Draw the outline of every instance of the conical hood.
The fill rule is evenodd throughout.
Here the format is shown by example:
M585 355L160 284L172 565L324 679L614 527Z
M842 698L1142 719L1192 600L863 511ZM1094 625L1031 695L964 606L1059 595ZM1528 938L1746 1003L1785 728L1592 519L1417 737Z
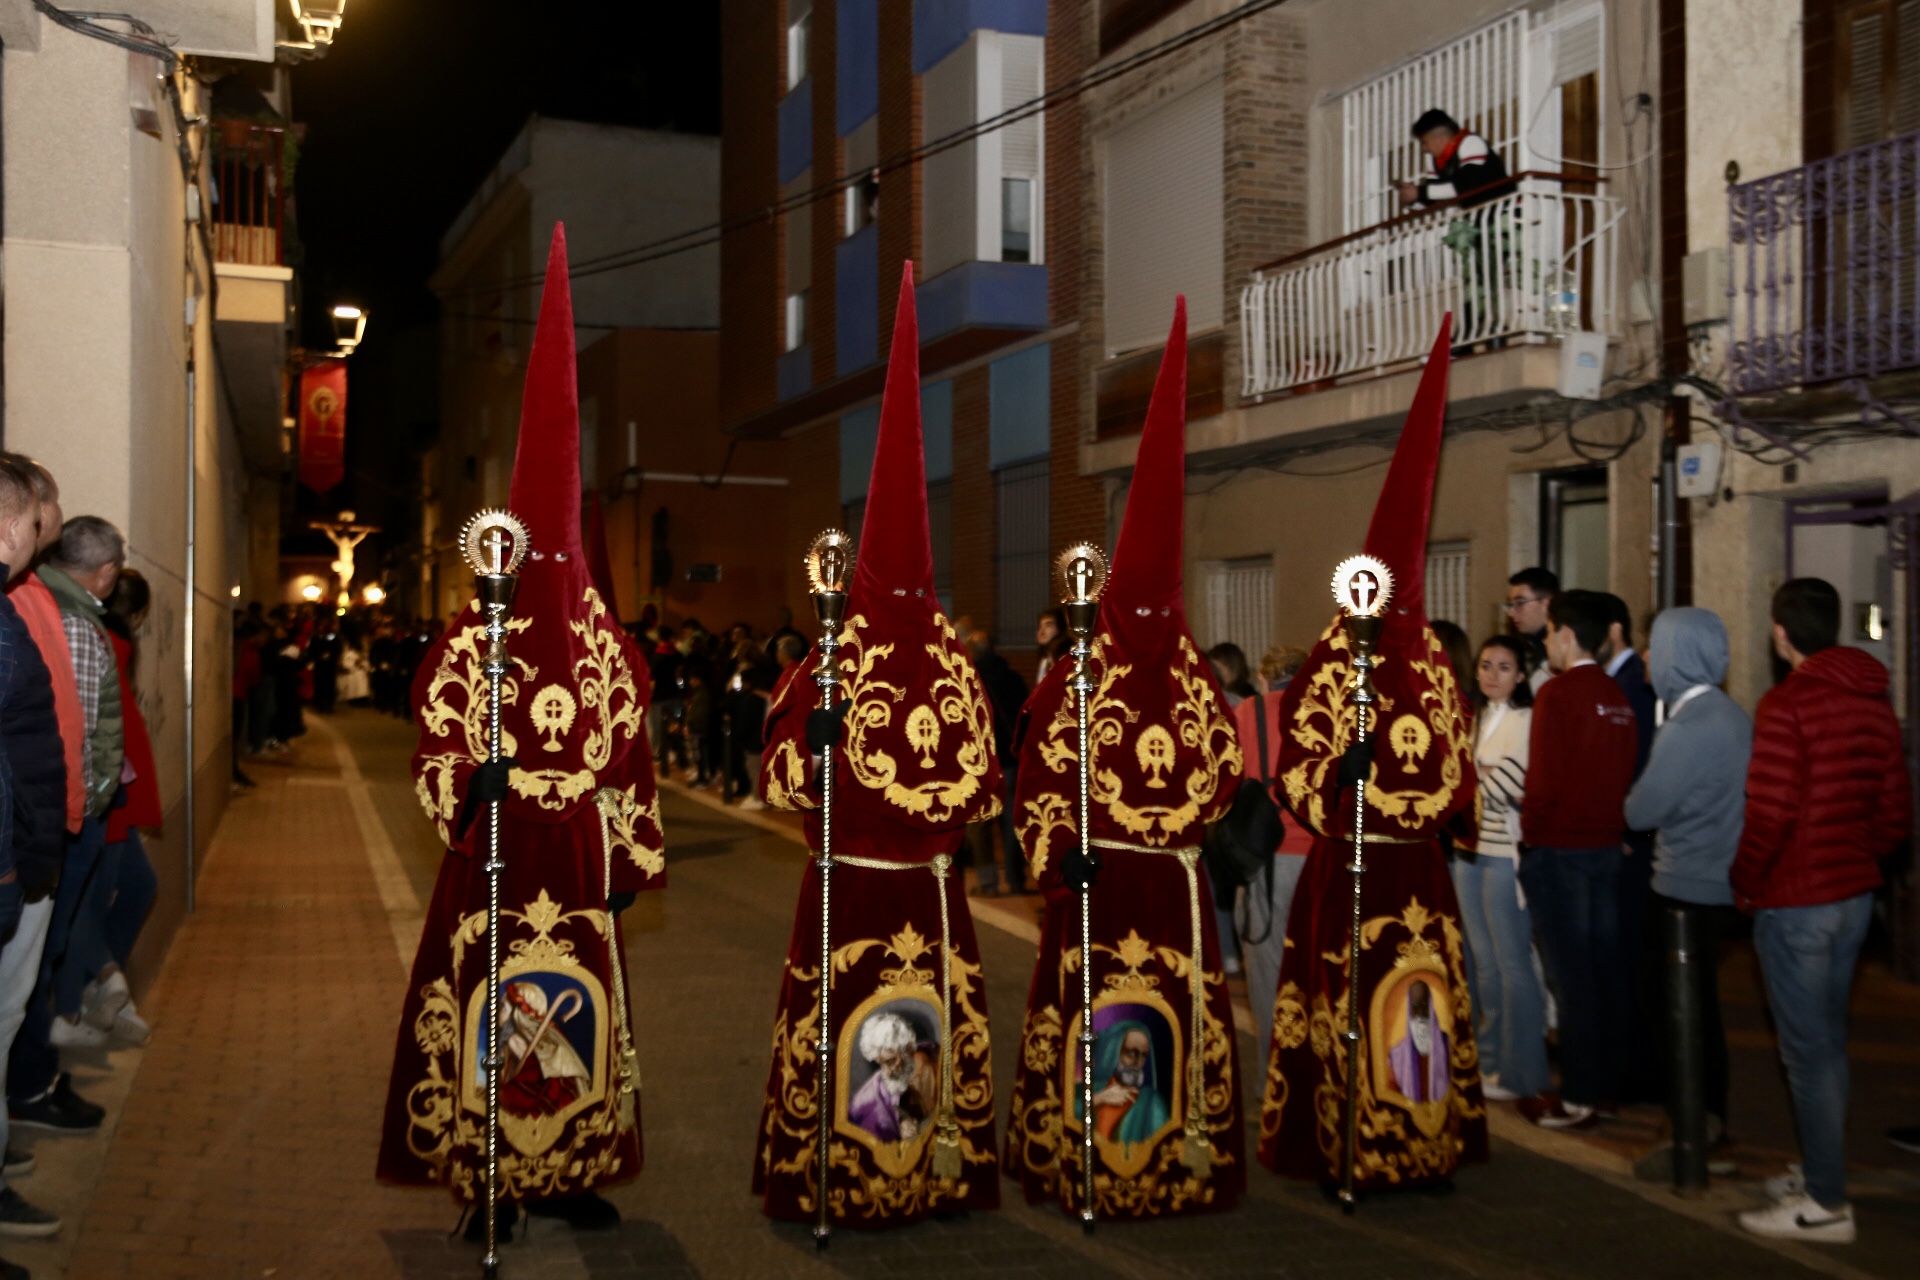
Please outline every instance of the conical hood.
M610 613L616 618L620 617L611 564L603 505L597 490L588 496L585 537L585 547L591 580L605 602Z
M930 602L934 592L919 378L917 321L912 262L907 262L903 270L877 440L857 552L856 590L911 593L917 590Z
M1395 578L1390 613L1424 622L1424 580L1427 538L1446 414L1450 357L1451 312L1444 316L1405 422L1366 537L1365 550L1385 562Z
M1187 373L1187 318L1185 297L1177 296L1173 318L1139 444L1121 528L1115 548L1110 579L1103 598L1113 609L1129 611L1182 608L1185 453L1184 441Z
M508 507L528 528L533 548L566 564L581 561L581 479L575 339L563 224L556 223L551 240L540 310L528 363Z

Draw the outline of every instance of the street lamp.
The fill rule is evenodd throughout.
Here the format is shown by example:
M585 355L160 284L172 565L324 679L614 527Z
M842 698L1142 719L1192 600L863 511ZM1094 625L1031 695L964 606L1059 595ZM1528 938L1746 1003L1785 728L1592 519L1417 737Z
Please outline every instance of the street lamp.
M300 593L303 599L310 603L318 602L323 593L323 589L317 582L309 582L301 588Z
M363 599L368 606L378 606L385 600L386 594L383 588L377 584L370 584L363 590Z
M333 306L331 314L334 333L338 347L337 355L350 356L363 340L368 317L366 312L360 307L348 304Z

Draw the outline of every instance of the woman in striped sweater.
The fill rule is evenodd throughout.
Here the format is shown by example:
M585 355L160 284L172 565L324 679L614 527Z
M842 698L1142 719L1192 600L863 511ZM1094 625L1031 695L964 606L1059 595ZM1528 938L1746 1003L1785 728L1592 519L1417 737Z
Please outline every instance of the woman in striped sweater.
M1502 634L1483 642L1477 660L1477 684L1471 698L1476 710L1476 766L1479 782L1477 851L1454 859L1452 871L1471 957L1472 992L1485 1095L1492 1101L1536 1096L1550 1086L1545 1043L1545 998L1531 959L1531 926L1517 877L1520 808L1526 785L1532 695L1527 648L1519 638Z

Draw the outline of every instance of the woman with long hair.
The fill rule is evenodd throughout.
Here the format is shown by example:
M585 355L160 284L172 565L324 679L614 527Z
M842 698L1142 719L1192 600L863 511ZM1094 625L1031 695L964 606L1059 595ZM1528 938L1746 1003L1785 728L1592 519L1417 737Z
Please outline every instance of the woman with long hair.
M1532 698L1529 652L1521 638L1503 634L1490 637L1480 646L1471 698L1476 711L1476 762L1480 799L1476 853L1454 859L1451 869L1472 960L1470 973L1485 1097L1498 1101L1536 1096L1548 1087L1544 995L1532 964L1530 922L1517 879L1520 805L1525 791Z

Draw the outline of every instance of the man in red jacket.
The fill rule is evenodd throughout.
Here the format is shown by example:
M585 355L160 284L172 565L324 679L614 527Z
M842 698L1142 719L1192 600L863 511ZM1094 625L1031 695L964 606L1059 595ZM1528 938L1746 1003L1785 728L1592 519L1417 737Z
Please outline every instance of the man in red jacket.
M1524 849L1519 875L1535 919L1544 960L1559 995L1562 1068L1561 1098L1527 1110L1535 1123L1553 1130L1583 1126L1618 1099L1632 1030L1626 1025L1627 959L1621 952L1619 894L1624 863L1622 839L1625 798L1632 781L1637 751L1636 717L1618 685L1594 659L1608 634L1609 610L1602 595L1577 589L1555 595L1549 605L1545 647L1556 676L1536 691L1530 733L1528 775L1521 816Z
M1847 1011L1855 964L1869 924L1873 894L1882 882L1880 861L1908 838L1911 826L1911 800L1902 739L1888 696L1888 671L1858 649L1839 647L1840 599L1834 587L1821 579L1789 580L1776 591L1771 606L1773 650L1792 668L1788 676L1761 699L1756 712L1742 839L1730 874L1736 905L1755 916L1754 935L1794 1107L1804 1169L1768 1183L1777 1204L1740 1215L1741 1226L1762 1236L1843 1243L1855 1240L1855 1224L1845 1195L1844 1142L1848 1084Z

